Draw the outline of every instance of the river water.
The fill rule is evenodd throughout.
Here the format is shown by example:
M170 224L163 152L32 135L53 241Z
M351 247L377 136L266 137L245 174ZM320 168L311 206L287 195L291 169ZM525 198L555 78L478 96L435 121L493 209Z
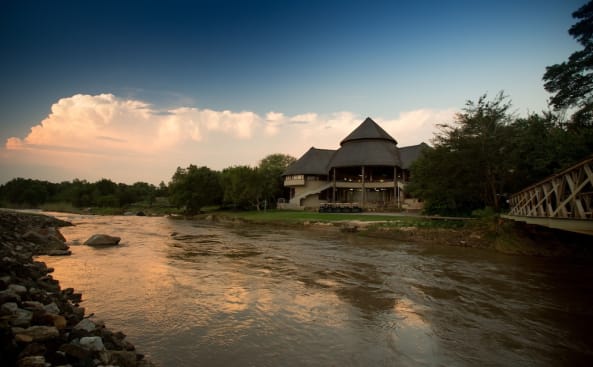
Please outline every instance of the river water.
M72 287L83 294L83 306L113 330L124 331L139 350L163 366L554 366L593 365L593 267L586 261L502 255L488 250L402 243L318 230L299 230L262 226L237 225L147 217L55 215L77 225L60 229L72 246L71 257L42 257L63 287ZM123 237L121 247L93 248L79 244L97 232Z

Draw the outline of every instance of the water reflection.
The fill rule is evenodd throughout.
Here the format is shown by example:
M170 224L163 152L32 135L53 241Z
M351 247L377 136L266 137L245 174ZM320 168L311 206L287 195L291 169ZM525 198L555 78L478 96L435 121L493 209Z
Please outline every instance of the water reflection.
M195 365L224 366L251 364L261 366L396 365L401 366L468 365L542 365L579 364L593 360L593 347L587 326L593 324L591 301L585 296L593 292L593 275L590 265L551 263L544 259L509 257L477 250L362 240L354 236L261 227L215 225L207 222L173 221L163 218L67 216L80 225L62 229L68 241L84 242L92 233L105 233L121 236L123 246L101 250L81 245L72 247L73 257L44 257L64 287L73 287L83 293L87 310L106 320L112 328L124 330L138 347L163 365L191 366Z

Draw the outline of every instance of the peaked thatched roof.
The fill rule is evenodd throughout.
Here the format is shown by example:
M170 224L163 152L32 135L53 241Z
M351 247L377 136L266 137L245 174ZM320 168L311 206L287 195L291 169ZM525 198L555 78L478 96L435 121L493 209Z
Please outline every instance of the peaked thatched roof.
M358 140L383 140L390 141L394 144L397 144L397 141L392 137L374 121L371 118L367 117L360 125L345 138L341 141L340 145L344 145L346 143Z
M419 158L421 154L424 149L431 148L424 142L417 145L399 148L400 157L402 164L402 168L409 169L412 163Z
M306 174L315 175L327 175L329 171L328 164L336 150L319 149L311 147L303 156L289 166L282 175Z
M337 150L311 148L300 158L287 168L283 175L294 175L298 174L311 175L328 175L333 167L369 166L396 166L406 169L419 157L423 149L429 146L424 143L408 147L398 148L396 140L371 119L367 118L351 133L341 142L341 147Z

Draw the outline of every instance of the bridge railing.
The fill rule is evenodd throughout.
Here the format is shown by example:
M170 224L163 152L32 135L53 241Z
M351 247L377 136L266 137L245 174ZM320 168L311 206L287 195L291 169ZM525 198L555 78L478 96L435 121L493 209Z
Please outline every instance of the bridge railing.
M536 217L587 219L593 219L593 155L567 169L533 185L511 196L509 200L510 208L510 215Z

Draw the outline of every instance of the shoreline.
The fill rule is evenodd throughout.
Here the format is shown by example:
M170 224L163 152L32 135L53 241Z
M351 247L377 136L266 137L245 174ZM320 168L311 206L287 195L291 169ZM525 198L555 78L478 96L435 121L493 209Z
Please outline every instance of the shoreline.
M593 237L591 236L508 221L496 217L486 220L482 219L454 220L461 225L451 227L425 226L436 219L447 221L447 218L429 218L415 217L418 221L395 225L391 221L381 220L317 220L313 219L296 221L251 219L239 214L217 212L210 214L202 214L192 218L224 223L238 223L256 225L266 225L281 226L306 230L328 230L373 238L377 238L414 243L485 249L509 255L551 257L563 257L593 260L593 247L588 245Z
M91 315L85 315L85 308L80 306L82 295L71 288L61 289L59 282L50 275L54 271L44 263L33 259L38 255L70 255L58 228L72 224L45 214L19 212L10 210L0 210L0 358L5 366L34 367L52 365L86 366L115 365L123 367L151 367L156 365L135 349L134 345L127 341L124 333L111 331L101 322L90 319Z

